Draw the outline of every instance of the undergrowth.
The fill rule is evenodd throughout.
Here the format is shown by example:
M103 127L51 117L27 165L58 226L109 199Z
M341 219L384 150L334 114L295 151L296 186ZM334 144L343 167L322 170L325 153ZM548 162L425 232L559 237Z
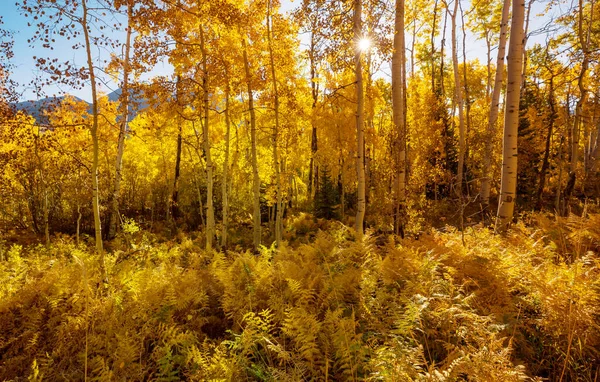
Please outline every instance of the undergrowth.
M279 249L263 248L259 256L248 252L204 252L201 240L180 235L177 240L161 242L147 232L130 229L112 244L114 249L106 258L108 284L102 281L98 258L89 247L78 245L68 235L57 238L51 246L0 246L0 380L14 381L135 380L169 381L242 380L281 381L315 380L420 381L598 381L600 370L600 258L600 215L563 220L537 214L502 237L484 227L467 228L464 246L459 232L449 229L422 234L418 239L367 237L359 243L344 225L331 223L324 232L321 225L304 218L288 230L288 237L314 235L313 241Z

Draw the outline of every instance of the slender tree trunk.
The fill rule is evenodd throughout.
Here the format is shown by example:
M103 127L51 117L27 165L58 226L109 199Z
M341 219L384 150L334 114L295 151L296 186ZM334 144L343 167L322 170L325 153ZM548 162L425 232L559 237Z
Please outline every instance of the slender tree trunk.
M595 138L595 142L593 147L594 148L590 150L591 152L590 157L588 165L589 167L588 171L589 175L593 175L594 171L596 171L597 165L600 158L600 125L599 123L596 133Z
M559 171L555 196L555 212L560 214L561 208L560 204L561 200L562 186L563 164L563 152L564 136L561 135L558 153L558 162L557 164Z
M80 203L78 199L77 204L77 212L78 216L76 222L76 244L79 245L80 243L80 229L82 216Z
M129 120L129 86L130 64L130 56L133 12L133 2L129 0L127 4L127 13L128 21L125 46L125 54L123 64L123 81L121 89L120 103L119 107L121 116L120 127L117 144L117 151L115 167L115 177L113 191L111 198L111 207L109 212L108 239L114 238L116 234L120 214L119 209L119 200L122 176L122 167L125 138L127 132L127 128Z
M343 152L344 145L342 139L342 132L339 124L337 119L335 115L335 109L332 103L331 105L332 113L335 122L335 126L337 133L338 157L339 170L338 181L338 191L340 195L340 217L343 222L345 215L345 198L344 175L345 163L344 159Z
M466 130L464 132L464 163L463 168L464 174L465 190L468 197L470 196L469 177L469 137L471 129L471 108L470 91L468 83L468 70L466 48L467 37L466 28L464 17L464 12L461 3L459 2L461 14L461 24L463 35L462 43L463 61L463 86L465 94L464 103L464 112L465 110L464 118Z
M41 194L43 199L42 204L45 244L47 248L50 244L49 225L49 216L48 193L48 188L45 179L44 163L43 162L40 154L39 153L39 140L41 136L40 131L40 127L38 126L37 134L35 136L35 154L38 164L37 163L39 178L39 183L41 187Z
M170 204L171 211L171 215L174 221L179 217L179 202L178 198L179 194L179 186L180 170L182 151L182 126L180 118L178 121L178 130L177 139L176 154L175 169L174 174L173 187Z
M177 137L176 154L174 174L173 185L169 202L170 215L173 219L172 224L173 222L172 228L175 229L175 221L179 216L179 185L180 171L182 152L182 119L181 115L177 115L177 122L178 130ZM180 92L181 76L177 74L176 81L176 101L178 110L183 108L180 102L181 96Z
M365 147L364 159L365 167L365 203L369 204L371 199L372 187L371 160L372 150L368 147L367 138L371 134L373 134L374 128L374 113L373 90L372 86L373 82L371 70L372 66L372 58L369 50L366 51L365 70L366 74L365 93L366 98L365 107L365 130L366 130L364 147Z
M362 0L354 0L354 10L353 23L355 50L355 67L356 89L357 102L356 117L357 141L357 158L356 162L357 170L357 207L355 227L358 237L362 239L364 231L364 218L366 210L366 188L364 153L364 95L361 50L356 46L362 37Z
M311 154L309 168L308 197L312 202L313 200L318 188L318 165L316 162L316 157L318 149L318 141L316 115L319 92L319 85L317 81L318 77L317 70L317 43L315 35L318 30L317 17L315 15L311 29L311 37L309 55L310 65L311 87L312 104L311 113ZM318 6L315 14L318 15L319 10ZM317 6L321 4L317 0Z
M446 34L448 14L450 12L444 12L444 21L442 31L442 37L440 51L440 73L439 88L440 90L439 95L445 108L445 92L444 69L445 49L446 37L445 39Z
M534 0L529 0L526 8L525 19L524 31L523 36L523 55L521 79L521 89L525 89L526 84L527 62L528 59L526 47L528 38L528 33L530 17L531 8Z
M251 159L253 175L253 241L254 249L257 250L261 243L261 225L260 202L260 181L258 169L257 155L256 119L255 114L253 92L251 82L251 76L250 67L248 59L246 38L242 36L242 42L244 65L247 87L250 118L251 150Z
M221 247L226 249L227 243L229 211L229 195L228 191L229 173L230 138L230 129L231 125L230 118L230 89L228 69L225 64L225 79L226 83L225 88L225 121L226 125L225 144L225 155L223 165L222 196L223 211L222 212L222 224Z
M276 192L275 231L275 240L277 248L280 248L282 237L282 224L283 202L281 175L281 167L278 148L279 132L280 128L279 99L277 79L274 61L272 37L273 29L273 22L271 14L271 1L269 0L268 4L267 23L267 37L272 80L272 84L274 101L275 125L273 131L273 158L275 169Z
M504 124L503 157L501 184L501 189L496 224L496 230L502 232L506 230L513 218L516 194L517 178L517 157L520 92L523 51L523 28L525 8L524 0L513 0L512 4L513 10L511 25L511 33L509 43L508 68L507 66L508 78Z
M594 136L594 131L590 128L594 125L596 118L596 114L597 108L593 106L593 114L589 120L589 123L584 123L584 165L583 163L584 175L581 184L582 192L585 192L585 185L586 185L589 173L591 156L593 150Z
M203 140L206 164L207 190L207 211L206 250L211 251L213 247L213 242L215 234L215 230L214 207L213 203L214 199L213 189L214 184L213 171L213 166L209 133L209 78L207 62L207 53L205 48L204 31L202 25L200 28L200 35L202 58L203 75L202 79L203 101Z
M583 29L584 7L583 0L579 0L578 23L578 38L583 54L583 59L578 79L578 84L580 96L576 105L572 128L571 147L571 152L567 185L564 192L563 213L567 212L570 197L571 197L575 187L579 156L579 142L581 127L583 123L583 108L587 100L588 94L588 89L586 88L585 81L586 74L589 67L589 40L590 36L589 29L585 37ZM593 11L594 4L592 1L591 6Z
M98 115L99 117L95 70L91 50L91 44L88 25L88 15L87 0L82 0L83 15L81 21L85 42L87 59L87 63L91 86L92 100L92 125L90 130L92 139L93 147L92 153L93 157L91 170L92 176L92 183L93 209L96 249L97 253L101 254L101 263L103 279L106 279L104 260L104 255L101 228L99 190L98 174L99 162Z
M452 42L452 53L454 80L454 99L458 107L459 127L459 146L456 191L459 201L461 230L463 226L463 214L464 210L463 201L464 164L465 150L465 126L463 108L463 99L462 95L458 63L456 29L456 19L458 11L459 0L454 0L454 9L451 15L451 26L452 30L451 34Z
M395 143L396 161L395 214L395 233L404 237L404 229L406 210L406 128L405 103L405 74L403 62L405 59L405 41L404 30L405 22L404 18L405 12L405 7L404 0L396 0L395 11L394 48L392 58L392 89L393 119L396 137Z
M548 118L548 130L546 138L544 155L540 172L540 178L537 193L536 210L541 210L543 206L543 192L546 180L546 174L549 168L549 161L552 137L554 127L554 123L556 115L554 95L554 75L552 74L550 78L549 89L548 103L550 110L550 114Z
M487 56L486 65L487 72L486 81L486 95L488 103L490 102L492 84L491 83L492 80L491 75L491 31L487 30L485 35L486 47L486 58Z
M437 16L438 0L435 0L434 5L432 26L430 44L431 42L431 86L432 94L436 94L435 73L435 67L436 69L435 60L435 55L436 51L435 44L436 26Z
M488 122L486 134L486 141L483 164L483 174L481 184L481 196L483 209L487 212L489 204L490 191L491 187L491 162L493 155L493 149L494 139L499 110L500 96L503 81L504 63L506 40L510 7L510 0L504 0L503 8L501 17L500 34L496 66L496 70L493 88L488 118Z

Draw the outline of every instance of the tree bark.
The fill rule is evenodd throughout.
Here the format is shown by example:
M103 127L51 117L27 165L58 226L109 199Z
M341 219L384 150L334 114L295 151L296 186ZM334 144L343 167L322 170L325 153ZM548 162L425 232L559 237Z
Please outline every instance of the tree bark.
M516 194L517 178L518 129L521 77L523 54L523 29L525 5L523 0L512 0L513 13L511 24L511 33L509 43L509 51L507 71L508 77L504 124L503 157L501 184L501 190L496 222L496 231L502 232L506 230L513 218Z
M225 143L225 155L223 165L222 196L223 209L222 214L222 223L221 246L222 248L226 248L227 244L229 211L229 195L228 191L229 173L230 138L230 129L231 125L230 116L230 87L228 69L226 64L225 66L225 79L226 83L225 88L225 122L226 126Z
M115 167L115 175L113 191L111 198L111 206L108 219L109 221L107 238L110 239L114 238L120 221L119 200L122 176L122 167L125 138L127 132L127 128L129 120L129 83L131 38L132 32L133 2L129 0L127 4L127 16L128 20L125 47L125 55L123 63L123 81L121 89L120 103L119 108L120 108L121 120L117 144L117 151Z
M554 93L554 74L551 74L549 88L548 104L550 109L550 114L548 117L548 129L546 138L544 155L541 168L538 188L537 193L537 199L535 209L539 211L543 206L543 192L546 180L546 174L549 168L549 160L554 123L556 116Z
M99 192L98 172L99 164L98 115L99 117L95 70L91 50L91 44L88 25L88 15L87 0L82 0L82 5L83 13L81 21L85 42L88 70L91 84L92 102L92 125L90 130L93 144L93 157L91 170L92 176L92 197L93 211L95 234L96 252L101 254L101 263L103 278L105 279L104 255L101 228Z
M317 20L319 9L318 7L320 3L317 0L317 7L311 28L311 37L309 55L310 65L311 87L312 105L311 112L311 154L309 166L309 171L308 194L310 201L314 200L314 196L318 188L318 165L316 162L316 157L318 149L318 141L316 117L316 113L318 101L319 89L319 85L317 81L318 76L317 72L316 55L317 44L315 35L318 29L318 24Z
M242 35L242 42L244 65L246 78L250 119L251 149L251 158L253 177L253 241L254 249L257 251L261 243L261 224L260 201L260 181L258 169L257 156L256 118L255 114L253 93L251 81L251 76L247 50L246 38Z
M269 0L268 4L267 23L267 37L272 80L272 85L274 101L275 125L273 131L273 159L275 168L276 196L275 227L275 240L277 248L280 248L282 237L282 224L283 202L281 175L281 167L278 148L279 132L280 128L279 99L277 79L274 61L272 36L273 30L273 22L271 12L271 1Z
M568 180L564 192L563 213L567 213L568 204L574 190L576 182L577 172L579 157L579 141L581 126L583 123L583 108L587 100L588 94L588 90L584 84L587 71L589 67L589 29L586 37L584 34L583 28L584 8L583 0L579 0L578 21L578 38L583 55L583 59L578 79L578 84L580 95L576 105L575 113L572 127L571 144L571 153L570 158ZM591 5L593 10L594 2Z
M396 234L404 237L404 233L406 200L406 127L405 104L405 72L403 63L405 59L405 37L404 32L405 22L404 18L405 14L405 7L404 0L396 0L395 7L395 20L394 49L392 57L392 91L393 119L396 136L395 144L396 154L396 164L395 210L394 229Z
M48 193L48 189L45 178L44 164L42 160L41 156L39 152L39 140L41 136L40 128L38 125L37 129L37 133L34 137L35 150L35 154L37 161L38 172L39 176L40 192L43 199L42 204L45 244L48 248L50 244L49 223L49 214Z
M482 204L484 211L488 210L491 185L491 162L493 154L493 147L499 108L500 96L503 80L506 39L510 6L510 0L504 0L503 8L501 17L500 34L496 66L496 70L488 118L488 122L486 134L486 142L484 156L483 171L481 185L481 194Z
M361 240L364 233L364 218L366 210L366 185L364 155L364 95L362 65L362 51L355 45L355 67L356 89L357 104L356 115L357 143L357 158L356 162L357 170L357 207L355 227L358 236ZM354 4L353 27L355 44L359 42L362 37L362 0L354 0Z
M213 242L215 234L214 203L214 197L213 190L214 186L213 171L213 166L209 133L209 78L207 62L207 54L205 46L204 31L202 25L200 28L200 38L201 46L203 75L202 79L203 101L203 122L202 126L203 132L203 143L205 154L207 185L207 203L206 246L206 251L211 251L213 247Z
M433 15L431 35L430 41L431 45L431 88L432 94L436 94L435 77L435 67L436 69L435 60L435 52L436 54L435 43L436 26L437 16L438 0L434 1ZM443 60L443 54L442 57Z
M465 126L463 108L463 101L458 64L456 29L456 19L458 11L459 0L454 0L454 9L451 15L451 22L452 54L454 81L454 98L458 107L459 127L459 146L456 191L459 201L460 217L461 230L463 226L463 213L464 209L463 202L464 163L465 151Z
M170 206L171 210L171 216L174 221L179 217L179 202L178 198L179 194L179 186L180 170L182 151L182 128L181 119L178 122L178 128L177 141L176 152L175 169L174 174L173 187Z
M462 43L463 61L463 86L465 94L464 103L464 120L465 124L464 137L464 162L463 169L464 173L463 180L465 184L465 189L467 197L470 197L469 174L469 137L471 129L471 108L470 91L468 83L468 71L466 47L467 38L466 27L464 17L464 12L461 3L459 3L461 14L461 24L463 35Z

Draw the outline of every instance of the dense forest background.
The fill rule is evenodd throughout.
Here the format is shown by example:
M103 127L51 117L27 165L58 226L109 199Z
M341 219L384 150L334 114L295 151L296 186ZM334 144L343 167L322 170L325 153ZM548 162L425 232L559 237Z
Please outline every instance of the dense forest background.
M600 370L600 214L600 44L600 10L593 0L562 1L506 0L305 0L283 7L278 0L22 0L15 5L30 22L25 29L36 67L33 79L15 77L15 32L0 25L0 320L0 380L21 380L358 380L505 381L516 380L597 381ZM88 102L66 93L51 95L56 87L89 93Z

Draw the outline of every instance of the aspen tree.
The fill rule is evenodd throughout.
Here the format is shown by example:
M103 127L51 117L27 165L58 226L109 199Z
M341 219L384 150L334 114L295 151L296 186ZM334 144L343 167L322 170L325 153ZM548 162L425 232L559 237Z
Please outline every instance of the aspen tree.
M489 206L489 202L491 183L491 164L493 153L493 137L495 132L498 115L500 95L503 79L507 29L508 29L508 20L510 8L510 0L504 0L501 19L500 30L500 34L496 64L496 71L494 80L486 133L487 137L483 159L483 173L481 185L481 197L484 210Z
M119 219L119 198L121 186L122 174L122 168L124 149L125 138L129 121L129 77L131 70L130 59L133 13L133 4L132 0L127 0L127 23L126 38L124 46L123 68L123 79L121 89L121 94L119 98L121 119L119 126L119 132L117 144L117 151L115 167L115 175L113 191L111 198L111 208L109 213L108 238L110 239L115 237Z
M577 40L581 48L583 58L577 80L579 91L579 98L576 104L575 113L571 129L571 139L569 168L567 184L564 191L564 198L562 208L562 214L567 213L568 204L575 187L579 158L579 154L580 134L583 123L583 108L589 95L585 82L586 75L589 68L589 61L590 30L584 32L584 4L583 0L578 0L577 23ZM594 3L592 0L591 6L593 12Z
M271 14L272 8L271 0L269 0L267 6L268 10L266 23L267 27L267 36L272 85L274 101L274 109L275 119L272 139L273 141L273 159L275 168L276 196L275 236L276 247L280 247L282 236L282 225L283 203L281 181L281 169L278 148L278 143L280 127L279 100L277 78L273 54L273 19Z
M223 209L222 212L222 222L221 247L225 248L227 245L229 210L229 195L228 191L229 181L229 167L230 145L230 132L231 128L230 113L230 89L229 70L227 65L224 61L225 87L225 122L226 126L225 141L225 153L223 165L222 196Z
M395 233L404 236L404 231L406 200L406 127L405 104L405 76L406 76L404 63L405 57L404 15L405 13L404 0L396 0L395 7L395 16L394 39L393 41L394 49L392 57L392 95L393 119L396 137L396 180Z
M260 182L257 159L257 139L256 118L254 106L254 97L251 79L250 65L249 63L247 49L246 37L241 35L242 49L246 79L250 120L251 150L251 158L253 178L253 241L254 249L257 250L261 243L261 224L260 201Z
M100 45L113 45L107 35L95 36L91 35L96 22L100 22L101 16L96 8L88 8L88 0L69 1L63 4L52 0L37 0L32 2L22 1L20 6L26 16L32 15L35 20L41 20L36 24L37 30L30 42L40 41L45 48L53 49L51 42L55 42L55 36L67 37L65 39L75 39L83 37L83 41L74 46L84 48L86 60L85 69L81 70L76 66L67 61L62 63L55 59L47 59L35 57L37 66L43 71L51 74L48 84L55 81L68 85L81 88L89 82L91 88L92 108L92 120L89 126L92 144L92 164L90 169L92 188L92 208L94 225L96 253L101 254L101 266L104 273L104 259L100 211L100 195L98 174L99 164L99 140L98 136L99 122L99 111L96 69L92 49Z
M356 159L357 175L358 182L357 187L357 210L356 215L355 228L359 238L362 238L364 231L364 219L366 208L366 185L364 155L364 97L362 63L362 52L358 45L359 41L363 38L362 33L362 0L354 0L353 28L355 44L355 59L356 99L357 99L356 116L357 142L357 155Z
M91 170L92 174L93 213L94 219L96 250L98 253L102 253L102 265L104 273L104 261L100 214L99 187L98 177L99 159L98 121L99 114L98 107L98 102L95 71L91 49L92 48L88 24L88 13L87 0L81 0L83 14L81 20L81 24L85 41L85 47L87 59L88 72L91 84L92 102L92 125L90 130L93 144L93 158Z
M463 109L463 101L458 64L456 29L456 19L458 11L459 0L454 0L454 9L451 15L451 28L452 50L452 56L454 80L454 100L458 107L459 129L459 152L457 176L456 191L459 200L460 212L460 218L461 230L463 225L463 215L464 211L463 198L464 164L465 152L465 125Z
M523 52L524 17L525 9L524 0L512 0L512 16L507 70L508 76L504 122L503 154L501 184L501 188L496 223L496 231L505 231L513 218L517 183L517 164L518 160L517 153L520 93Z
M203 73L202 80L203 102L203 121L202 125L203 133L203 144L205 155L206 168L207 186L207 212L206 251L212 250L215 233L214 204L213 188L214 183L213 172L213 165L209 133L209 82L206 46L203 26L200 26L200 48L202 55L202 69Z

